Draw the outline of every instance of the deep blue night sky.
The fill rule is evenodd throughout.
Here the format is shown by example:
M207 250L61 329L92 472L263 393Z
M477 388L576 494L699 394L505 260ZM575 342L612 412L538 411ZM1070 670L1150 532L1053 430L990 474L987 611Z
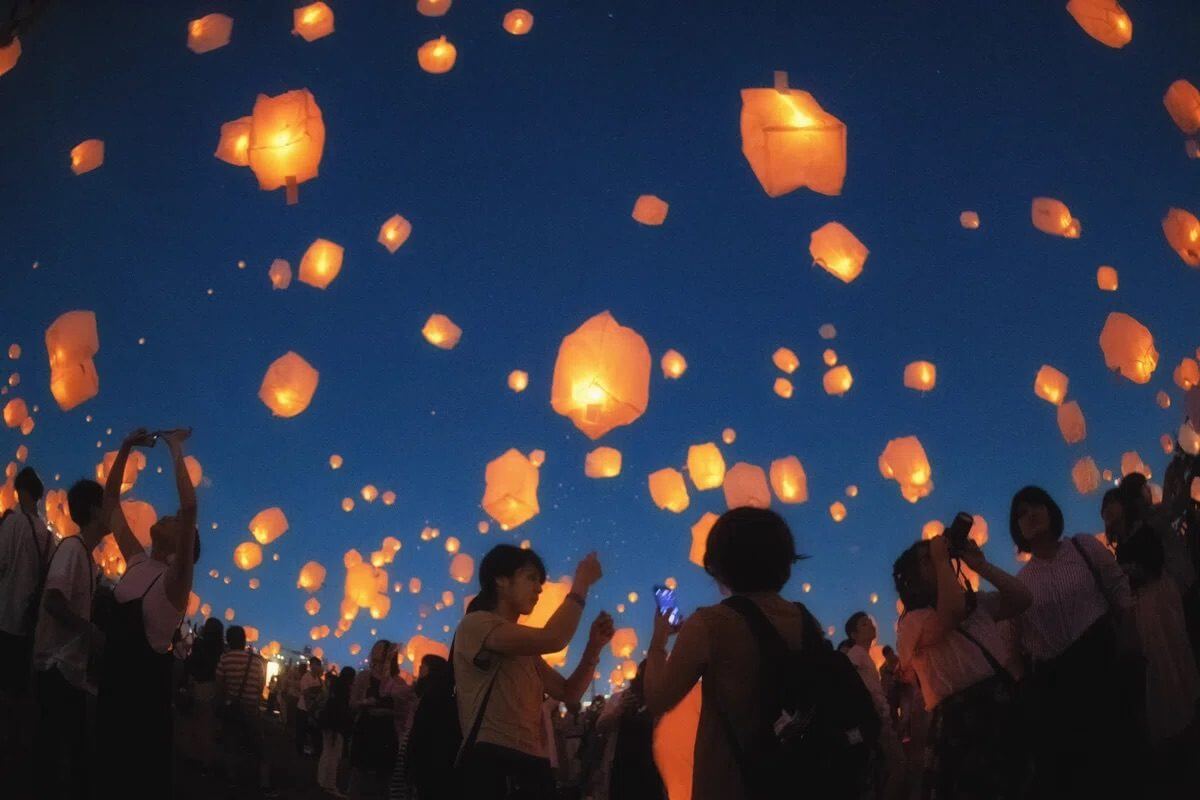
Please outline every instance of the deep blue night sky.
M494 543L530 538L556 578L596 548L607 572L590 607L614 608L633 589L644 598L616 618L648 640L652 584L675 575L687 609L719 598L711 580L687 561L691 525L705 512L725 509L721 491L696 493L682 515L656 509L647 495L646 474L685 462L687 447L738 430L726 463L799 455L809 474L810 503L781 507L807 554L788 589L831 626L861 607L873 611L888 642L895 618L890 563L930 519L948 520L961 508L985 515L991 526L990 558L1015 568L1007 530L1008 498L1023 483L1042 483L1064 504L1070 530L1099 530L1098 495L1078 496L1069 469L1084 454L1115 471L1122 452L1135 449L1161 474L1160 435L1179 427L1181 394L1170 373L1196 346L1200 276L1167 247L1159 223L1171 205L1200 213L1200 161L1190 161L1160 98L1177 77L1200 83L1200 6L1185 0L1127 0L1134 42L1115 51L1084 35L1061 3L801 2L680 2L524 3L536 17L532 34L517 39L499 27L508 4L461 0L442 18L419 17L411 2L336 1L337 33L311 44L291 35L290 3L206 2L53 4L23 40L24 57L0 82L1 342L22 344L17 395L41 406L32 435L3 431L0 447L30 446L30 461L57 487L87 474L130 427L188 425L207 477L200 493L204 556L196 593L286 646L303 647L312 624L336 624L346 548L371 552L387 534L405 542L389 579L423 578L422 595L398 594L378 635L404 640L417 631L417 609L451 587L442 541L454 534L477 559ZM549 407L551 371L561 337L604 308L646 337L654 359L650 405L642 419L601 439L625 455L623 475L603 482L583 476L583 455L595 445ZM769 85L777 68L849 126L849 166L843 195L765 196L739 150L739 89ZM319 177L302 185L296 207L212 155L221 123L250 113L257 95L308 87L322 109L328 137ZM58 314L82 307L99 317L101 394L68 414L50 399L43 332ZM477 534L485 463L510 447L545 450L538 517L510 533ZM1151 328L1162 359L1152 382L1139 387L1107 371L1096 339L1109 311L1126 311ZM296 419L275 419L256 397L267 364L294 349L322 373L313 405ZM872 251L860 279L846 286L810 263L808 234L831 219L845 223ZM933 462L935 492L911 506L875 464L888 438L918 435ZM344 270L325 292L300 284L273 292L265 274L273 258L298 259L317 236L345 246ZM1068 448L1031 382L1043 362L1065 371L1088 420L1088 439ZM230 556L257 510L282 506L292 525L251 575L235 569ZM1078 241L1049 237L1030 226L1031 197L1060 197L1084 225ZM186 21L216 10L235 17L232 43L202 56L185 49ZM417 69L415 48L442 33L459 47L456 68L438 77ZM319 616L307 617L295 573L310 558L330 567ZM802 358L791 401L774 396L771 352L786 344ZM856 377L847 397L823 394L821 351L831 345ZM447 313L465 332L449 353L427 345L419 331L429 313ZM93 136L106 142L105 165L78 178L67 168L70 147ZM395 212L413 222L412 239L392 257L374 241L380 224ZM901 386L903 365L918 358L938 364L938 387L925 397ZM638 226L628 214L640 193L655 193L671 204L662 228ZM171 482L147 469L132 494L172 511ZM373 638L363 617L344 638L319 642L336 662ZM367 482L398 493L396 505L338 506ZM683 379L665 382L656 361L670 347L689 359ZM1120 270L1120 291L1099 293L1094 272L1103 263ZM430 636L459 619L461 602L425 621ZM515 395L504 386L510 369L528 370L530 389ZM959 227L962 209L980 212L979 231ZM839 498L850 512L839 526L826 511ZM816 332L827 321L840 332L828 345ZM443 539L421 543L423 526L440 527ZM1177 401L1169 411L1154 404L1160 388Z

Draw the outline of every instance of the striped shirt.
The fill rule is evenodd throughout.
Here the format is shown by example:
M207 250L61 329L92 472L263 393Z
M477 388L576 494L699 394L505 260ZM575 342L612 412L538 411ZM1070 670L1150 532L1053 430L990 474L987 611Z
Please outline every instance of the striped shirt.
M1098 586L1091 567L1081 558L1079 550L1067 539L1062 540L1054 556L1048 560L1033 556L1017 575L1033 595L1033 604L1019 619L1022 647L1036 661L1050 660L1060 655L1108 611L1110 602L1118 609L1130 609L1133 602L1128 580L1112 554L1092 535L1082 534L1074 537L1100 577L1103 593Z
M238 694L240 687L242 701L246 706L258 707L265 682L265 665L263 659L258 655L245 650L232 650L223 654L218 663L215 676L223 698L232 699Z

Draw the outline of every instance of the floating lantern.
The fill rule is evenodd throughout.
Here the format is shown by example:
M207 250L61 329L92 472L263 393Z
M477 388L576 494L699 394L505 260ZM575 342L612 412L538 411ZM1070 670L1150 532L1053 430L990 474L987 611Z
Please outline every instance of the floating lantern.
M372 503L377 499L379 493L377 488L372 484L365 484L360 491L360 495L365 502Z
M250 570L259 566L262 561L262 553L261 546L256 542L245 542L235 547L233 556L235 564L242 570Z
M1153 337L1148 329L1131 316L1118 312L1113 312L1108 315L1099 339L1100 347L1104 354L1106 366L1134 383L1143 384L1148 382L1156 368L1159 355L1154 346Z
M1070 379L1063 373L1049 365L1043 365L1035 377L1034 389L1037 396L1055 405L1060 405L1066 397Z
M1163 434L1160 438L1160 444L1163 450L1164 454L1170 455L1174 452L1175 444L1174 438L1168 434Z
M818 330L818 335L824 340L831 340L836 338L837 333L836 328L833 324L825 323L820 326Z
M851 484L846 487L845 492L846 496L850 498L857 497L859 490L857 485Z
M1096 278L1098 288L1103 291L1117 291L1119 283L1117 270L1110 266L1102 266L1098 268Z
M201 463L193 456L189 455L184 458L185 468L193 488L198 488L203 478L203 469Z
M3 418L6 425L10 428L17 428L29 417L27 406L24 400L20 398L14 398L5 405L3 411Z
M49 359L51 392L62 410L68 411L98 394L99 379L92 359L98 351L99 345L95 314L90 311L71 311L59 316L46 331L45 340Z
M853 377L848 367L844 364L835 367L827 371L823 377L823 385L826 393L833 396L841 396L848 392L853 383Z
M903 382L905 387L918 391L925 392L932 390L936 384L936 367L933 363L926 361L915 361L906 365L903 376Z
M691 543L689 555L689 560L699 567L703 567L703 561L706 550L708 537L715 522L720 518L712 512L706 512L691 528Z
M428 17L438 17L442 16L448 12L452 4L452 0L417 0L416 6L418 13Z
M277 416L288 418L296 416L304 411L310 404L319 382L319 373L299 355L290 351L271 363L264 377L259 392L259 399Z
M336 470L340 468L343 464L343 458L337 454L330 455L329 462L328 462L331 469Z
M751 88L741 90L742 107L740 121L742 151L765 192L771 197L779 197L804 186L824 195L837 195L841 193L846 171L846 125L824 110L810 93L788 88L786 72L775 72L775 88Z
M317 177L325 140L325 130L320 109L311 93L306 89L297 89L272 97L262 94L257 97L251 117L248 164L258 180L260 189L269 191L287 186L289 194L289 202L295 202L295 185Z
M526 10L518 8L512 10L505 14L502 24L503 29L510 34L517 36L525 35L529 33L533 27L534 21L533 15Z
M1150 469L1144 462L1136 451L1130 451L1123 453L1120 464L1122 477L1136 472L1142 474L1148 479L1153 476Z
M1069 0L1067 10L1085 32L1094 39L1112 48L1122 48L1131 41L1133 33L1132 21L1116 0Z
M543 449L537 449L530 451L528 458L531 464L535 467L541 467L545 460L546 455Z
M1184 357L1174 371L1173 378L1176 384L1185 391L1187 391L1200 384L1200 365L1195 358Z
M1181 209L1171 208L1162 223L1163 230L1169 244L1186 264L1193 267L1200 267L1200 220L1189 212Z
M835 523L840 523L845 519L847 512L845 505L841 501L836 501L829 506L829 514Z
M19 59L22 52L20 41L18 37L13 36L12 41L7 45L0 48L0 76L2 76L11 70L16 64Z
M315 597L311 597L304 603L304 609L309 616L315 616L320 610L321 605L319 600Z
M1193 135L1200 132L1200 90L1189 81L1180 79L1173 82L1165 94L1163 100L1165 106L1172 119L1184 134Z
M931 493L934 487L932 479L932 469L922 445L915 435L889 440L878 460L880 471L885 479L894 479L898 483L903 497L912 504Z
M663 224L668 212L669 204L654 195L640 195L636 201L632 213L632 217L641 224L651 226L659 226Z
M1067 444L1075 444L1086 438L1086 422L1080 407L1075 400L1059 405L1057 411L1057 422L1063 438Z
M723 486L727 507L732 508L747 506L761 508L769 508L771 503L771 495L765 471L759 466L743 462L738 462L726 472Z
M649 475L648 484L652 500L658 508L680 513L689 506L690 501L682 473L672 468L663 468Z
M961 227L965 229L972 230L978 229L980 225L980 219L978 213L973 211L962 211L959 218Z
M784 377L779 377L774 380L773 390L777 396L785 399L789 399L793 396L794 388L792 382Z
M451 350L458 344L462 334L462 329L446 316L441 314L433 314L427 320L422 329L422 334L429 343L440 349Z
M314 593L320 590L323 585L326 575L326 570L321 564L315 561L309 561L303 565L299 573L297 584L297 588L300 588L310 593Z
M292 271L288 261L281 259L275 259L272 263L268 271L268 277L274 290L286 290L290 284L292 279Z
M620 474L622 463L622 454L614 448L601 446L587 453L585 460L585 476L592 478L612 478Z
M784 347L780 347L772 354L772 360L775 366L780 370L788 374L792 374L799 366L799 360L796 354L791 349Z
M703 491L718 488L724 480L726 472L726 466L723 456L715 443L710 442L689 447L687 459L687 469L692 482L696 489Z
M298 278L301 282L323 290L338 276L343 262L344 248L333 242L318 237L308 248L301 259Z
M736 431L732 428L724 428L722 432L722 441L727 445L732 445L736 440Z
M838 361L838 356L835 350L830 348L823 351L822 358L824 364L829 367L832 367L836 365Z
M103 164L105 153L105 146L103 141L99 139L90 139L82 142L70 150L70 162L72 171L76 175L81 175L96 169Z
M559 414L568 417L588 438L597 439L616 427L631 424L643 414L648 403L650 366L650 352L644 340L635 330L620 325L606 310L591 318L563 340L556 359L551 394L552 407Z
M845 283L850 283L858 277L869 254L869 250L844 226L836 222L829 222L811 234L810 245L810 253L815 263Z
M1156 403L1160 408L1167 409L1172 405L1171 400L1165 391L1159 390L1156 394Z
M261 511L253 517L248 526L253 538L261 545L267 545L279 538L288 530L289 524L284 512L279 507L271 507Z
M411 223L401 215L395 214L382 224L377 238L378 242L386 248L390 254L394 254L408 239L411 234L412 228Z
M451 561L449 570L451 578L457 582L464 584L469 583L473 577L475 564L473 559L469 554L463 553L458 553Z
M22 351L19 344L13 343L8 350L8 358L11 360L15 360L19 359Z
M234 20L225 14L214 13L188 22L187 48L194 53L201 54L223 47L229 43Z
M1034 227L1043 232L1051 235L1074 239L1079 237L1081 230L1081 225L1078 220L1073 218L1068 207L1058 199L1038 197L1032 201L1031 216Z
M611 652L616 658L627 659L633 654L637 647L638 639L635 629L630 627L616 629L610 642Z
M293 10L293 35L299 36L307 42L311 42L334 33L334 14L331 8L324 2L315 2Z
M538 470L527 457L515 449L510 449L487 464L485 472L485 492L481 503L484 510L508 530L515 528L539 513L537 494L539 478Z
M687 368L687 363L685 358L678 351L671 349L666 352L662 357L660 364L662 370L665 378L670 379L677 379L683 375Z
M419 65L423 70L432 74L443 74L453 68L457 53L455 46L447 40L444 35L439 38L427 41L419 48L417 56Z
M782 502L788 504L797 504L808 501L807 477L802 464L796 456L788 456L772 461L769 472L770 483L776 497Z

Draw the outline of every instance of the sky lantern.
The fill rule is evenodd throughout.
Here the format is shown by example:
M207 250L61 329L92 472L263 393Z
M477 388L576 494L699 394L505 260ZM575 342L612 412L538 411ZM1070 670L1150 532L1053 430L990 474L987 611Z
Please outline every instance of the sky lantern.
M622 456L619 450L609 447L601 446L587 453L585 460L585 476L592 478L612 478L620 475L622 464Z
M304 603L304 611L310 616L314 616L320 611L321 605L319 600L315 597L311 597Z
M381 227L377 239L379 243L385 247L390 254L394 254L408 239L411 234L412 226L410 222L399 214L395 214L384 222Z
M691 528L691 542L689 554L689 560L699 567L703 567L703 561L706 550L708 536L714 524L719 518L717 514L710 512L706 512Z
M739 461L727 471L723 486L727 507L731 509L746 506L761 508L769 508L771 503L771 495L765 471L759 466Z
M692 482L696 489L701 491L714 489L720 486L724 480L726 472L726 466L723 456L715 443L710 442L689 447L687 458L687 469Z
M1200 132L1200 92L1195 85L1186 80L1181 79L1173 82L1165 94L1163 100L1165 106L1172 119L1184 134L1193 135Z
M665 220L669 209L669 204L654 195L645 194L639 196L636 201L631 215L637 222L649 226L661 226Z
M372 596L370 601L367 606L370 617L374 620L384 619L390 611L391 603L391 596L385 593L377 593Z
M847 514L847 510L844 504L840 501L834 501L829 507L829 513L834 522L837 523L843 522Z
M52 529L62 538L79 534L79 527L70 519L67 497L67 491L63 489L55 490L46 491L44 499L46 514L46 519Z
M670 379L677 379L683 375L687 368L687 362L683 355L673 349L669 349L662 357L660 364L662 370L665 378Z
M824 340L831 340L837 337L837 331L835 326L830 323L823 323L818 329L818 335Z
M794 391L794 387L791 381L786 378L781 377L777 377L774 382L773 386L773 390L776 395L784 399L790 399L793 395Z
M422 588L422 580L418 577L412 577L408 583L408 591L412 594L419 594Z
M682 473L672 468L664 468L648 475L648 485L652 500L658 508L680 513L688 508L690 501Z
M320 590L323 585L326 575L326 570L319 562L313 561L309 561L304 564L300 570L297 582L297 588L301 588L310 593L314 593Z
M554 613L565 600L571 589L572 581L570 577L564 576L557 581L548 580L543 584L542 591L538 598L534 608L529 615L518 617L518 624L539 628L544 627ZM566 663L567 647L556 653L543 656L547 663L553 666L562 666Z
M288 261L281 259L275 259L272 263L268 271L268 277L274 290L286 290L290 285L292 278L292 271Z
M19 359L22 352L20 344L14 343L9 346L7 353L10 360L15 360Z
M853 383L853 377L848 367L844 364L832 368L825 373L823 377L823 385L826 393L833 396L841 396L848 392Z
M915 361L906 365L903 376L904 387L923 392L931 391L936 384L936 366L928 361Z
M452 0L417 0L416 9L421 15L429 17L439 17L444 15L449 11L452 4Z
M262 550L260 545L256 542L244 542L235 547L233 556L235 564L242 570L250 570L259 566L262 561Z
M1129 451L1122 454L1120 465L1122 476L1126 476L1132 473L1137 472L1143 474L1148 479L1152 477L1151 469L1144 462L1136 451Z
M331 469L335 470L340 469L344 462L343 458L338 454L332 454L329 458L328 462Z
M259 392L259 399L277 416L288 418L297 416L308 407L317 388L319 380L319 372L300 356L290 351L271 363L264 376Z
M528 459L533 466L540 468L544 462L546 457L545 451L540 449L533 449L528 455Z
M1034 389L1037 396L1055 405L1061 405L1067 394L1070 379L1066 375L1050 365L1042 365L1035 377Z
M1175 446L1175 439L1169 434L1164 433L1160 438L1160 444L1165 455L1170 455L1174 452Z
M20 398L13 398L7 402L3 410L3 416L5 424L10 428L15 428L20 426L25 420L29 416L27 406L24 400Z
M194 53L201 54L223 47L229 43L233 25L233 19L225 14L213 13L191 21L188 25L187 47Z
M1081 231L1081 225L1078 220L1072 217L1069 208L1058 199L1039 197L1032 200L1031 215L1033 226L1043 232L1051 235L1074 239L1079 238Z
M921 538L923 541L932 539L940 535L944 532L945 528L944 524L937 520L931 520L922 525Z
M444 548L448 554L453 554L459 552L461 545L460 541L457 537L449 536L444 543Z
M772 354L772 363L780 370L788 374L792 374L799 366L800 362L795 352L788 348L784 347L780 347Z
M407 659L414 667L419 669L421 662L426 655L436 655L446 659L449 659L449 649L445 644L429 639L422 634L410 637L404 648Z
M1195 359L1188 357L1184 357L1174 371L1173 378L1176 384L1185 391L1187 391L1200 384L1200 363Z
M1133 33L1132 20L1116 0L1068 0L1067 10L1085 32L1094 39L1112 48L1122 48L1131 41Z
M105 146L103 141L99 139L90 139L82 142L70 150L70 164L74 175L80 175L95 170L103 164L105 153Z
M431 344L440 349L451 350L458 344L462 334L462 329L446 316L441 314L433 314L427 320L421 331L425 339Z
M1169 244L1186 264L1193 267L1200 267L1200 220L1194 215L1187 211L1176 208L1171 208L1162 223L1163 230Z
M1134 383L1146 384L1157 367L1159 354L1154 346L1153 338L1149 330L1134 318L1121 312L1111 312L1107 318L1099 339L1100 347L1104 354L1106 366Z
M980 226L980 219L978 213L973 211L962 211L959 217L960 224L962 228L970 230L977 230Z
M923 447L916 436L908 436L889 440L878 462L881 473L885 479L894 479L898 483L903 497L912 504L931 493L934 487L932 479L932 468Z
M355 502L352 497L344 497L341 501L340 506L344 512L348 513L354 510Z
M258 180L260 189L267 191L287 187L289 205L295 203L298 184L317 177L325 140L325 129L320 109L311 93L306 88L284 92L274 97L263 94L258 95L252 112L249 141L248 164Z
M854 498L858 496L859 490L857 485L851 484L846 487L845 492L846 496L850 498Z
M808 499L807 477L802 464L796 456L792 455L772 461L769 471L770 483L776 497L782 502L788 504L805 503Z
M333 242L319 237L307 249L301 259L298 278L301 282L323 290L338 276L342 267L344 252L344 248Z
M35 420L31 415L23 421L20 427L20 432L27 437L33 430L35 426Z
M140 471L144 470L147 462L144 453L138 450L132 450L129 455L123 472L120 493L125 493L132 489L136 483ZM106 482L112 466L117 456L117 451L109 451L104 456L101 463L97 465L95 470L96 480L102 484Z
M360 490L360 495L365 502L372 503L377 499L379 494L377 487L372 484L365 484Z
M521 370L513 370L509 375L507 379L507 385L513 391L519 393L524 391L528 385L528 373Z
M1165 391L1159 390L1156 394L1156 403L1160 408L1167 409L1171 407L1171 398Z
M268 545L284 534L289 529L289 523L283 511L278 507L270 507L257 513L250 521L248 527L254 539L261 545Z
M201 603L201 598L194 592L189 591L189 596L187 606L185 612L185 617L190 617L195 615L199 611Z
M7 45L0 48L0 76L4 75L14 67L19 59L22 52L21 45L18 37L13 36L12 41Z
M315 2L308 5L293 9L293 35L299 36L307 42L311 42L329 35L333 33L335 20L333 10L325 2Z
M485 492L481 503L484 510L508 530L519 526L539 513L537 494L539 478L538 470L525 455L513 448L488 463L485 472Z
M1118 290L1119 283L1117 270L1110 266L1102 266L1098 268L1096 277L1097 285L1100 290L1114 292Z
M643 414L648 404L651 356L645 340L633 329L620 325L610 312L605 311L592 317L563 339L555 363L551 393L551 404L556 413L568 417L588 438L597 439L616 427L631 424Z
M455 46L447 40L445 36L427 41L419 47L417 55L419 66L425 71L432 74L442 74L451 70L455 64L457 52Z
M741 91L742 105L740 119L742 151L761 186L770 197L778 197L803 187L824 195L841 195L847 166L846 125L824 110L812 95L807 92L788 88L787 72L776 71L773 88L748 88Z
M725 427L722 432L722 441L727 445L732 445L736 440L737 435L735 430L730 427Z
M249 166L249 148L252 117L245 116L221 125L217 148L213 155L218 159L235 166Z
M473 576L475 567L474 560L469 554L459 552L450 562L449 572L452 579L459 583L466 584L470 582Z
M63 411L68 411L98 394L99 382L93 359L99 348L99 342L95 314L90 311L69 311L58 317L46 331L45 340L49 360L51 393Z
M625 659L630 658L638 646L638 637L635 629L631 627L620 628L615 631L610 643L611 651L616 658Z
M838 222L829 222L811 234L810 245L810 253L815 263L845 283L850 283L858 277L869 254L869 249L846 228Z
M528 34L532 29L534 22L534 17L530 12L524 9L517 8L506 13L503 19L502 26L505 31L513 35L519 36Z
M1067 444L1075 444L1086 438L1087 431L1085 418L1078 403L1074 400L1059 405L1057 411L1057 423L1063 438Z
M824 364L829 367L832 367L836 365L838 361L838 356L835 350L828 348L823 351L822 358Z

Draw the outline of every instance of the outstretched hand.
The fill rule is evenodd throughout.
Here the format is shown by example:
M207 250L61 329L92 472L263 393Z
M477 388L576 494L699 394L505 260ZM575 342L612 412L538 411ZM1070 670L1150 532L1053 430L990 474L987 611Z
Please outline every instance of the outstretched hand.
M127 435L124 440L124 443L131 447L153 447L157 438L143 427L139 427Z
M589 634L589 645L599 649L604 647L614 637L614 623L612 617L605 611L601 611L592 622Z
M188 428L178 428L164 431L160 431L158 435L166 441L169 446L173 447L177 447L189 438L192 432L190 427Z
M659 612L655 607L653 611L654 616L653 625L653 640L664 645L670 637L677 633L681 626L672 624L668 616Z

